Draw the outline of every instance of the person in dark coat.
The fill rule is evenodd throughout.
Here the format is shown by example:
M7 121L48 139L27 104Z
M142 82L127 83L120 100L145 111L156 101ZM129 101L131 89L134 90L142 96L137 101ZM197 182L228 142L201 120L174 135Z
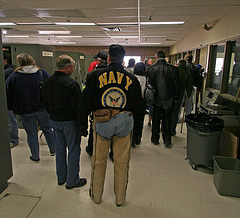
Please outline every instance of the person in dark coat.
M78 83L70 77L74 69L75 62L69 55L62 55L56 58L56 65L58 70L50 77L48 78L43 87L42 93L43 93L44 104L50 115L50 121L51 125L54 130L54 137L56 149L56 165L58 185L62 185L66 183L66 189L78 188L84 186L87 182L86 178L79 178L80 164L80 154L81 150L80 146L81 142L81 135L78 123L78 108L82 98L82 94Z
M86 88L84 89L82 107L80 107L80 112L79 121L82 132L87 133L88 121L88 115L93 111L93 130L94 136L93 153L91 167L91 176L90 195L92 200L97 204L101 203L104 185L107 160L109 149L112 143L113 151L114 175L114 191L116 198L116 205L121 206L125 202L128 179L128 175L132 135L133 123L133 115L136 119L140 119L144 106L142 103L141 87L136 77L124 70L122 64L125 53L124 47L118 44L109 46L108 66L104 68L93 70L87 79Z
M32 56L26 53L22 53L17 56L17 60L20 66L9 76L6 82L7 90L7 99L8 109L12 111L14 115L15 114L19 115L21 119L24 128L27 134L27 140L31 153L30 159L35 162L40 162L39 152L38 129L38 125L43 132L47 142L50 152L51 156L55 156L55 150L53 134L49 121L49 115L45 109L43 105L43 101L41 97L41 89L42 83L50 76L45 70L41 69L36 65L34 60Z
M165 55L164 51L160 50L156 52L157 63L153 64L147 68L147 73L149 76L150 83L156 91L155 101L153 105L152 129L151 140L153 144L158 145L160 136L160 122L162 119L162 132L163 140L165 147L170 148L172 143L171 140L171 127L172 121L171 116L173 101L179 100L179 76L178 71L176 67L172 65L167 63L165 59Z

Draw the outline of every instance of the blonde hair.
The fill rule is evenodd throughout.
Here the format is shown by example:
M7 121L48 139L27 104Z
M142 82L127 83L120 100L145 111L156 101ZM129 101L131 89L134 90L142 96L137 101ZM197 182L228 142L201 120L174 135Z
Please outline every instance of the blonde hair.
M20 53L22 54L18 54L16 58L20 66L21 67L16 68L15 72L16 71L20 69L25 66L33 65L37 67L38 68L40 67L36 66L36 64L34 58L30 55L26 53Z
M56 63L57 69L63 69L68 65L75 64L75 62L70 56L66 55L61 55L56 58Z

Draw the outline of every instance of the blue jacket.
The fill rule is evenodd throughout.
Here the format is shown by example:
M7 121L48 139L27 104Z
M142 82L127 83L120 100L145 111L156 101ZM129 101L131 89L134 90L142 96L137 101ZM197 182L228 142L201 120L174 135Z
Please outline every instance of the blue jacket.
M26 66L12 73L8 78L6 82L7 90L7 96L8 110L12 110L14 114L23 114L32 113L37 111L43 108L43 102L41 96L41 84L50 76L47 72L43 70L39 70L36 66Z

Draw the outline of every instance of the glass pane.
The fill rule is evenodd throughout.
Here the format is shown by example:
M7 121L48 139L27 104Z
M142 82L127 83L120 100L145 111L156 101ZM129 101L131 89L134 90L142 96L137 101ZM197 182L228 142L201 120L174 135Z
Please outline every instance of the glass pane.
M230 72L229 73L228 86L227 93L231 95L236 96L240 85L240 42L237 42L233 48L231 58ZM238 99L240 97L239 95Z
M135 63L136 63L140 62L141 58L141 56L124 56L124 66L127 67L128 65L129 59L133 58L134 60L135 58Z
M215 64L215 70L212 76L213 76L212 81L211 87L215 89L220 90L221 81L222 77L222 73L224 60L224 55L225 45L218 45L217 50L217 52Z

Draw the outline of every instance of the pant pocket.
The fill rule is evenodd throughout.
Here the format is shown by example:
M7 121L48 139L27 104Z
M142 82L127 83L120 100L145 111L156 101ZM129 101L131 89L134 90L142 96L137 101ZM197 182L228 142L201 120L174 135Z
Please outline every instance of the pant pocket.
M117 127L114 135L120 137L125 137L132 131L134 123L132 114L129 112L125 112L123 113L122 113L118 115L117 116L116 125Z

